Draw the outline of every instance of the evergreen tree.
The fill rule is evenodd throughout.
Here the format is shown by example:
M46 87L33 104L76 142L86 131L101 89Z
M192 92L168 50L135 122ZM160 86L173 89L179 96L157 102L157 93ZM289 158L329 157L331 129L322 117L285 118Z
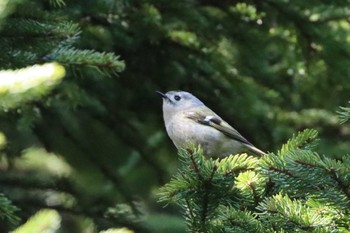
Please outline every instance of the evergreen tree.
M314 130L305 130L288 141L276 154L271 153L259 159L244 154L238 155L232 155L220 160L205 159L200 149L191 148L180 153L183 165L174 179L164 186L160 193L162 201L173 202L181 205L190 232L345 232L349 232L350 226L350 177L349 173L350 165L349 157L345 156L340 160L332 159L325 156L321 156L312 150L318 133Z
M349 101L349 0L335 1L270 0L264 1L156 0L5 0L0 3L0 170L0 233L14 230L18 232L39 231L43 223L48 232L184 232L187 224L188 231L229 232L294 232L345 232L349 226L349 175L349 159L343 155L349 152L349 123L339 125L336 110L340 111L343 123L350 118L348 106L338 110ZM166 135L161 117L161 102L153 92L181 89L191 91L261 149L272 152L260 160L247 155L232 155L220 161L205 158L197 147L180 152L180 165L175 149ZM177 201L184 212L185 222L176 206L172 205L162 208L155 193L161 187L161 200L168 202ZM319 133L320 142L314 147L317 131L304 128L315 128ZM282 144L297 131L303 131L291 139L281 148ZM181 166L177 176L167 183L176 170Z

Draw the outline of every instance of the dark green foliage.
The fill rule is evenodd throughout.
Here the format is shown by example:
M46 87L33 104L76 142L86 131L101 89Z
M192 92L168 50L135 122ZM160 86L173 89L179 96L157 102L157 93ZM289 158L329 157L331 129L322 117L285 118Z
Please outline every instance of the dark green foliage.
M189 232L344 232L349 228L350 204L350 198L349 159L346 157L341 161L321 156L311 150L310 146L316 138L317 132L313 130L305 130L291 139L283 146L278 155L271 153L259 159L245 155L232 155L221 160L207 159L203 157L201 150L191 149L180 153L183 166L175 177L159 191L161 202L171 202L180 205L184 210L184 215L188 225Z
M66 65L71 65L92 66L98 69L108 68L112 71L121 72L124 68L124 63L118 60L118 57L112 53L100 53L96 51L82 50L71 47L80 39L81 30L79 24L73 22L63 18L61 14L53 11L52 14L46 13L42 14L42 10L44 10L44 6L39 3L30 2L18 6L18 10L14 16L6 20L2 27L0 44L1 43L4 51L0 57L2 64L2 68L11 68L25 66L29 64L41 63L49 61L56 61ZM56 1L56 4L62 4L62 1ZM34 15L26 15L31 13Z
M344 124L343 123L347 122L350 118L350 108L348 107L340 107L340 110L338 111L340 122L340 123Z
M14 206L8 198L2 194L0 194L0 220L3 222L7 222L13 225L18 224L19 220L20 220L17 215L17 213L19 210L18 208Z
M234 206L236 209L253 210L264 191L263 185L265 184L264 178L258 176L254 171L257 167L257 159L244 154L234 156L232 155L221 160L208 160L204 158L201 149L190 148L190 150L181 152L180 155L183 166L173 180L169 183L162 187L159 193L161 201L169 201L180 204L184 209L186 218L191 232L205 232L210 226L212 222L221 222L217 219L221 215L226 206ZM228 215L235 214L239 215L241 213L231 213L226 210ZM249 218L249 213L246 217L242 212L245 218Z
M13 213L25 221L40 210L46 208L55 209L61 216L61 232L97 232L108 228L126 227L137 232L184 232L185 225L179 210L172 205L162 208L154 194L178 169L178 157L175 149L166 135L161 115L161 101L153 92L182 89L192 92L258 147L270 154L261 160L247 155L234 155L221 160L206 159L195 149L180 152L182 167L173 180L162 188L163 199L177 201L183 209L189 229L202 230L204 225L209 232L246 232L337 231L345 231L349 226L348 214L349 162L349 124L340 125L336 112L349 101L349 31L349 0L319 1L292 0L239 1L186 0L10 0L0 5L0 70L6 70L17 79L0 80L0 191L21 210ZM9 84L8 80L29 80L28 73L19 71L23 68L55 62L64 66L59 81L48 85L31 82L23 86ZM340 109L341 121L349 120L349 108ZM315 130L303 131L281 147L295 132L314 127L319 133L319 141ZM0 231L9 232L12 226L5 217L5 227L0 222ZM312 220L315 208L322 209L320 219ZM285 205L294 206L289 214L278 208ZM35 77L46 77L47 71L35 72ZM299 217L298 208L304 211L307 216Z

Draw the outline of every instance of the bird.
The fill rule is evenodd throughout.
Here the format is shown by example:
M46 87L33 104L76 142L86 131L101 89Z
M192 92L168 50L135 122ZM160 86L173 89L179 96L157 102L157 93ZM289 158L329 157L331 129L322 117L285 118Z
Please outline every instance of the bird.
M246 153L261 156L266 155L266 153L256 147L245 138L235 129L209 108L200 100L191 93L184 91L169 91L165 93L159 91L155 91L163 98L163 107L162 105L164 123L168 135L173 142L177 149L187 149L191 144L195 146L201 146L204 154L208 157L225 157L232 154Z

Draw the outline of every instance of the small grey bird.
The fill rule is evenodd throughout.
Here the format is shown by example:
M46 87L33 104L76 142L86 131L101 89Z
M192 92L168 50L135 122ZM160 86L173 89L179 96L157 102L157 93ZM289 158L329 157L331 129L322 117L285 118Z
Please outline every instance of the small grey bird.
M236 130L210 109L204 105L205 104L189 92L181 91L170 91L164 94L164 93L157 91L163 98L163 116L167 133L177 148L186 148L191 144L197 146L200 144L205 155L211 157L223 157L228 155L249 152L261 156L267 154L262 151L253 145Z

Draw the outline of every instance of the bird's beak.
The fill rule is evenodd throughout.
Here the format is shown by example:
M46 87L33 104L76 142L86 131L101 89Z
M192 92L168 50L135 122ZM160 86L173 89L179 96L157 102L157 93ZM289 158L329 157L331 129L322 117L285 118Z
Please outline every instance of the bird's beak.
M159 91L156 91L156 93L160 95L163 99L165 99L169 100L169 97L165 94Z

